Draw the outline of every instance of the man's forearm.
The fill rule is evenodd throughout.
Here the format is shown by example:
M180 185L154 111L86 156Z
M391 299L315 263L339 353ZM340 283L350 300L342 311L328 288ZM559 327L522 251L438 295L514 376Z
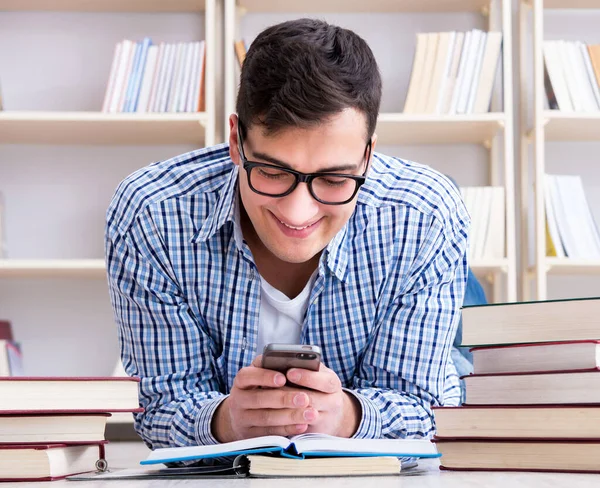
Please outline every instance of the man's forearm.
M403 393L395 390L372 388L362 388L350 390L359 401L362 409L362 414L359 425L353 437L360 438L414 438L429 437L434 429L431 409L425 406L425 402L417 396Z

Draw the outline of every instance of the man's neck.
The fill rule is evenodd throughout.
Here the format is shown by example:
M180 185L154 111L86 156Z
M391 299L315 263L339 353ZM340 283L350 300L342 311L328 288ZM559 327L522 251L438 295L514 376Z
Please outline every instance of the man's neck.
M241 226L244 237L252 253L255 263L262 278L266 280L269 284L283 293L288 297L292 299L300 294L308 282L313 273L317 269L321 252L306 262L300 263L291 263L281 260L276 256L265 246L256 233L247 216L242 210Z

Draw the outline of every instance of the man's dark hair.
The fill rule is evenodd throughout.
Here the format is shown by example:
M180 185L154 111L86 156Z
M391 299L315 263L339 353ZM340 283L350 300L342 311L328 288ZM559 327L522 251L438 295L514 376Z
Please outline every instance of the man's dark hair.
M366 42L353 31L329 24L321 20L304 18L285 22L269 27L257 36L249 48L241 70L241 77L236 109L238 116L244 128L254 124L262 125L266 133L274 133L286 127L309 127L314 126L347 108L355 108L367 117L367 140L371 138L375 130L381 99L382 83L375 57Z

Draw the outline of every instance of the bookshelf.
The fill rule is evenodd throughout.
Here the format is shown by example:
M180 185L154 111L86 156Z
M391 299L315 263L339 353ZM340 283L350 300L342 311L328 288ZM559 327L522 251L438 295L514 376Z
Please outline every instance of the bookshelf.
M411 146L476 145L486 149L489 173L483 185L504 186L506 197L505 213L506 217L506 256L502 259L473 260L470 264L475 273L488 280L493 286L493 301L515 301L517 297L517 271L516 266L513 132L512 59L511 4L510 0L408 0L400 2L395 0L375 0L366 3L358 0L309 0L302 2L281 2L274 0L224 0L225 37L224 64L225 87L224 102L224 135L229 134L228 117L234 112L239 74L238 62L233 47L235 41L245 36L244 21L250 15L267 15L270 23L282 20L282 16L292 18L301 14L322 18L326 14L344 15L369 13L418 14L482 14L488 30L497 30L503 32L503 51L509 55L502 57L502 69L498 71L498 77L502 76L502 93L495 96L491 113L451 115L407 114L396 111L384 111L384 101L376 130L379 145L399 147ZM411 63L412 53L410 57L403 58L403 63ZM389 49L393 51L394 40L390 39ZM453 30L451 24L446 26L444 30ZM384 79L384 100L387 87Z
M594 14L600 14L600 0L521 0L519 11L520 34L521 108L520 118L521 122L521 205L520 225L522 230L523 241L521 258L523 263L522 282L523 300L548 300L548 279L550 275L600 275L600 262L593 260L550 257L546 255L546 223L544 199L544 176L546 172L546 142L600 142L600 112L583 112L547 110L545 102L543 43L545 39L544 15L555 9L562 12L594 9ZM529 114L530 100L527 72L533 64L533 110ZM533 216L533 227L529 222ZM527 48L531 44L531 53Z
M192 144L202 147L205 141L207 129L210 124L207 113L113 113L91 112L67 112L5 111L0 113L0 144L62 144L101 145Z
M12 320L18 340L23 344L26 374L68 376L99 376L110 375L118 354L117 333L108 296L102 238L103 217L113 190L121 179L141 166L197 148L215 144L218 95L216 91L217 68L221 54L219 0L0 0L0 45L0 79L5 110L0 112L0 192L4 197L9 256L0 260L0 317ZM197 113L105 113L100 111L110 67L98 67L109 59L104 57L123 38L140 39L150 31L154 41L174 42L197 38L206 40L205 111ZM132 424L132 414L114 415L110 422ZM96 354L89 356L85 344L92 344ZM23 45L22 35L32 39ZM29 76L38 70L42 76Z

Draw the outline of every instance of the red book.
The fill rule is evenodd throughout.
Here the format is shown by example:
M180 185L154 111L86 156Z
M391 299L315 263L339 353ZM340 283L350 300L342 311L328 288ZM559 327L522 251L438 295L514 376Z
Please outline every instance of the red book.
M0 340L14 341L13 340L13 335L12 331L11 322L4 320L0 320Z
M598 463L600 456L600 440L526 440L490 439L468 440L439 439L433 438L438 450L442 455L440 459L440 469L472 471L523 471L546 472L600 473L600 467Z
M106 441L91 443L71 443L24 445L0 445L0 481L50 481L64 478L71 475L94 471L100 468L105 470L106 466L104 447Z
M129 377L1 377L0 382L0 413L7 413L28 411L32 413L37 412L66 412L73 413L82 412L86 413L99 412L137 412L142 411L139 404L138 388L140 379Z

